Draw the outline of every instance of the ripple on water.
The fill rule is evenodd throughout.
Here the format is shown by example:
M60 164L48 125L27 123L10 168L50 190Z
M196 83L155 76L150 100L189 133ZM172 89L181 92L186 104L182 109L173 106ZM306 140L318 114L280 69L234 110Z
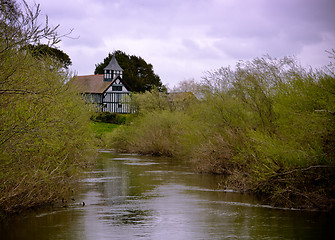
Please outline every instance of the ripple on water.
M154 214L152 210L130 209L111 209L111 211L105 211L100 213L102 216L99 218L109 224L116 225L130 225L145 224L152 219Z
M111 177L107 177L95 178L88 178L81 180L81 182L90 183L106 182L107 182L114 179L119 179L123 177L119 176L113 177L115 176Z
M115 161L113 160L120 161L141 161L141 159L132 157L123 157L119 158L113 158L109 159L112 160Z
M240 193L239 191L230 189L214 189L200 188L194 187L190 187L186 190L190 191L194 191L207 192L218 192L233 193Z
M115 152L115 150L111 150L99 149L98 152L101 153L111 153Z
M266 208L280 210L285 210L300 211L300 209L292 208L274 207L274 206L259 204L246 203L242 202L238 202L220 201L213 201L214 203L225 204L223 205L240 206L254 208Z
M155 165L159 163L149 162L126 162L123 164L128 165L142 166Z

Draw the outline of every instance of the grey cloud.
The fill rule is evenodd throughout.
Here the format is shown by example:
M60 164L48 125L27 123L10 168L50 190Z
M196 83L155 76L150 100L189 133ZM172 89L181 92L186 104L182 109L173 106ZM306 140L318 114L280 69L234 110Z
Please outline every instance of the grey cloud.
M169 70L184 66L186 61L194 67L201 65L200 61L215 65L225 62L254 58L266 53L276 57L287 55L298 55L303 51L310 49L317 52L317 47L329 46L329 39L325 45L325 34L331 38L335 35L335 0L185 0L80 0L73 1L65 0L57 1L43 1L41 5L42 12L48 14L50 22L61 25L62 32L74 28L73 36L81 36L78 40L63 39L64 52L73 52L72 48L88 49L92 52L105 50L106 54L110 51L120 48L119 43L133 54L148 56L155 58L155 63L163 73L168 74ZM189 68L179 72L180 77L177 81L187 78L187 72L193 75L197 70ZM97 59L89 59L94 67ZM73 57L81 62L84 56L78 57ZM162 62L170 62L168 66L164 64L158 66ZM303 56L312 56L305 52ZM85 65L79 62L76 66Z

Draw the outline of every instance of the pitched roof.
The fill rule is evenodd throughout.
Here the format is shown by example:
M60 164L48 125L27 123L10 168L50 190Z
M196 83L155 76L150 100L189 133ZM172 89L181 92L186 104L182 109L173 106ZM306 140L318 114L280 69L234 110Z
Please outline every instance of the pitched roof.
M96 75L76 76L72 78L69 84L74 88L80 92L85 93L102 93L111 85L113 81L112 82L108 81L104 81L104 75L102 74L98 74Z
M131 91L131 89L126 82L122 79L121 79L119 75L112 80L114 81L104 81L104 75L102 74L97 74L95 75L75 76L69 82L70 87L82 93L103 93L117 80L115 79L120 79L123 84L124 84L128 91Z
M106 70L114 70L123 71L123 70L118 63L114 55L113 55L111 60L108 65L103 69Z

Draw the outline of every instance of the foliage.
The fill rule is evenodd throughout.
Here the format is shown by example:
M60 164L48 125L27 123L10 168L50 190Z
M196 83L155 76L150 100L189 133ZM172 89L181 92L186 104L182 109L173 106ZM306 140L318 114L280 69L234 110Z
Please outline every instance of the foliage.
M98 113L94 113L91 117L91 121L92 120L96 122L110 123L115 124L125 124L131 121L132 115L130 114L123 114L107 112L96 112Z
M146 62L143 58L133 55L129 55L119 50L113 52L113 54L109 53L107 57L105 58L103 62L97 64L95 69L94 74L104 74L104 69L110 61L114 54L119 64L124 71L123 76L124 81L128 84L132 91L137 92L144 92L152 89L154 86L164 92L165 88L161 81L159 76L154 73L153 66L149 63Z
M98 135L102 135L104 133L109 132L113 132L119 125L111 123L99 122L93 122L93 128L94 132Z
M61 50L54 47L51 47L45 44L39 44L37 45L30 45L26 48L31 52L34 57L36 57L41 60L45 57L47 56L47 57L56 61L58 61L66 68L68 68L72 63L70 57L65 53Z
M104 148L108 147L109 140L108 140L115 129L119 127L121 125L111 123L99 122L94 121L92 124L93 129L96 141L96 145L100 147L100 148Z
M113 132L112 146L120 150L124 151L161 156L161 155L168 156L178 156L182 150L182 144L184 133L186 134L188 128L184 128L184 122L188 120L188 116L181 112L177 114L167 110L157 112L153 112L137 117L130 126L122 126Z
M79 169L85 166L92 155L92 135L89 118L90 114L81 97L67 88L66 82L70 77L70 73L65 71L62 64L46 56L42 60L33 56L30 51L23 50L30 44L37 43L42 39L51 40L53 44L59 42L57 32L47 26L38 25L39 5L34 12L23 0L23 10L15 1L1 1L0 30L0 157L0 212L7 212L19 211L26 208L51 202L62 197L71 190L71 184L79 173Z
M114 146L121 146L122 150L151 154L174 156L190 159L197 171L227 175L224 187L261 192L269 196L273 203L290 207L299 207L324 209L331 208L330 202L335 198L335 163L334 158L335 136L335 77L334 64L315 70L301 67L294 58L273 59L269 55L246 62L239 62L234 69L228 67L209 72L204 77L202 83L197 85L193 80L189 85L196 96L200 96L201 101L191 101L182 108L173 107L173 99L167 94L162 94L156 91L135 95L134 100L139 111L138 117L133 121L133 125L119 129L113 135ZM183 92L188 84L184 82L180 88Z
M136 93L132 94L131 99L131 107L134 111L134 112L138 114L142 114L149 113L155 111L166 110L170 109L170 105L168 97L166 93L164 92L160 92L159 89L154 87L151 91L147 91L143 93Z

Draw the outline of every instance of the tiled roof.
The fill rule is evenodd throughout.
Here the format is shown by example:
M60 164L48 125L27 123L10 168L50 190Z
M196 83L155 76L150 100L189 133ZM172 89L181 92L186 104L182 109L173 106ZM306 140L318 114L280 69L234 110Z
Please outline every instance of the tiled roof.
M128 91L131 91L131 89L126 82L122 79L121 80L119 75L114 78L113 81L104 81L104 75L102 74L96 74L98 75L93 75L77 76L73 77L68 83L70 87L81 93L103 93L117 80L115 79L120 79L124 86L126 87Z
M123 70L118 63L114 55L113 55L111 60L108 65L103 69L106 70L112 70L123 71Z
M104 81L104 75L102 74L99 74L95 75L77 76L73 77L69 83L71 87L73 87L77 90L82 93L102 93L113 83L109 81Z

